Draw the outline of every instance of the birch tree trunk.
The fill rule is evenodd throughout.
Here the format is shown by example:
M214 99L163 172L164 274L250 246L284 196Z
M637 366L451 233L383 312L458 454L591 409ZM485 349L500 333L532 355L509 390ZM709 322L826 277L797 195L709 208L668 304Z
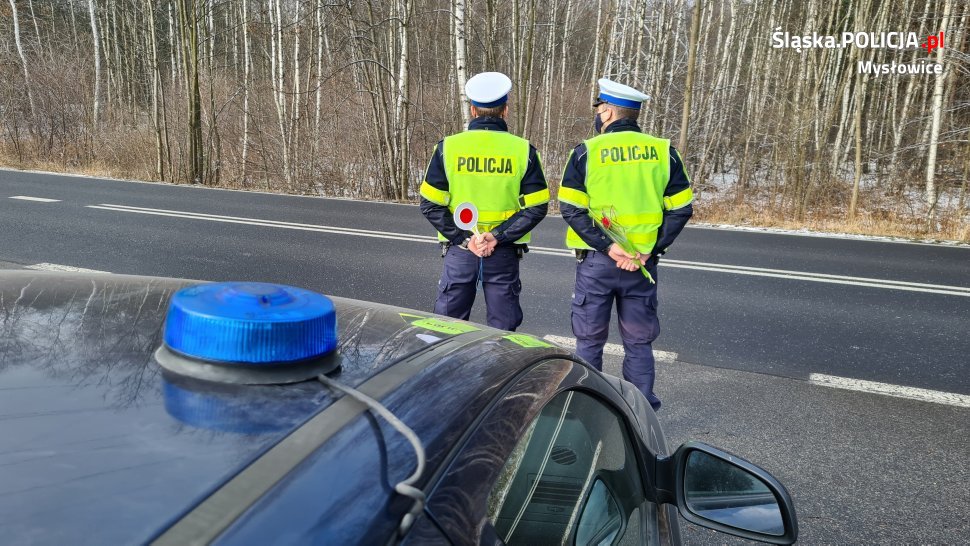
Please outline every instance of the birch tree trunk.
M293 188L291 175L287 125L287 111L283 58L283 25L280 4L280 0L269 0L271 59L271 81L273 82L274 100L277 112L278 126L280 133L283 164L283 176L289 190Z
M945 48L940 46L937 51L936 62L944 67L943 71L936 76L933 92L932 105L932 117L929 136L930 140L927 161L925 199L927 210L927 221L931 222L935 212L938 197L935 180L940 129L942 116L944 86L951 66L948 70L944 64ZM943 17L940 26L940 31L945 35L953 5L953 0L946 0L944 7Z
M301 84L300 69L300 51L301 45L300 34L300 3L296 3L293 22L294 35L293 58L292 95L292 102L289 131L287 136L288 142L288 147L291 151L290 164L299 167L300 117Z
M28 7L30 14L31 21L33 25L35 32L35 36L39 43L41 41L41 35L37 18L35 13L33 4L33 0L28 0ZM42 52L42 46L41 49Z
M537 18L536 2L533 0L530 3L530 15L529 36L525 48L525 53L527 57L525 64L525 73L522 77L524 81L523 91L518 99L519 110L523 113L523 122L518 129L524 138L529 138L531 132L532 110L532 105L536 95L532 88L535 52L534 53Z
M70 14L72 35L73 37L74 52L78 53L80 49L80 45L78 37L76 17L75 8L72 0L68 8Z
M173 85L178 81L178 75L181 68L181 51L180 40L176 36L176 27L173 3L167 3L168 9L168 36L169 42L171 81Z
M454 0L455 46L455 65L461 114L462 114L463 127L467 127L470 121L470 115L467 97L465 93L465 85L467 81L466 56L466 40L465 17L466 0Z
M551 30L556 28L556 15L559 10L558 0L551 6L552 16L552 20L549 32L547 34L546 55L543 79L542 102L543 106L542 111L542 150L549 150L548 144L552 133L550 120L552 107L551 106L552 97L553 93L552 84L555 72L554 64L555 60L555 48L554 39L555 33Z
M398 167L399 187L399 199L404 200L408 198L410 171L409 159L410 155L408 126L409 120L409 46L408 33L410 29L411 2L407 0L400 0L398 5L400 19L398 37L400 48L397 88L397 97L395 105L395 126L398 151L400 163Z
M641 88L640 75L640 71L643 46L642 48L644 34L645 20L645 16L647 9L647 5L645 0L636 0L634 10L636 14L636 38L633 63L634 63L632 80L631 84L638 88Z
M602 39L602 8L603 0L597 0L597 4L596 31L594 39L593 61L590 88L590 101L593 103L598 95L598 89L597 82L600 77L600 69L599 65L600 57L600 46Z
M196 184L204 183L205 164L201 115L201 92L199 78L199 41L198 0L177 0L179 14L181 34L181 46L186 95L188 155L188 170L187 177L190 182Z
M317 30L316 75L315 105L314 118L314 130L315 134L314 143L314 156L316 156L320 133L321 104L323 81L322 71L323 67L324 41L325 33L323 25L322 12L323 11L322 0L317 0L314 11Z
M854 122L855 126L855 173L851 195L848 214L850 219L855 218L860 184L863 172L862 163L862 147L863 143L862 118L862 112L866 97L865 96L866 80L865 76L860 74L856 96L855 118Z
M100 39L98 31L95 0L89 0L88 4L89 8L93 47L94 51L94 65L95 69L94 80L93 111L93 127L97 128L99 121L99 114L100 104L99 99L100 93L101 71L100 48Z
M164 151L163 145L162 128L160 122L160 113L159 96L161 89L159 61L155 34L156 30L153 1L145 0L144 7L148 15L149 23L149 33L152 61L151 67L152 73L152 120L155 132L156 152L156 175L160 180L165 181L165 174L163 157Z
M213 0L208 0L208 7L202 16L208 20L209 34L206 41L208 48L206 67L208 78L209 100L209 150L208 155L209 161L205 162L206 171L205 182L216 186L220 183L222 168L222 148L217 116L217 109L215 101L215 85L216 81L213 64L214 63L215 35L213 31L213 21L215 17Z
M242 180L244 185L248 185L248 158L249 136L249 126L250 74L251 64L250 42L248 29L249 25L249 13L247 0L242 0L241 5L242 14L243 48L244 53L243 66L244 77L243 82L243 116L241 162L242 166Z
M963 214L967 202L968 184L970 184L970 139L967 139L967 143L966 150L964 154L964 162L963 177L957 210L959 214Z
M698 39L701 15L701 1L695 0L694 11L692 18L692 23L689 40L688 64L685 88L685 94L680 133L679 145L678 149L684 158L687 154L687 140L692 94L692 90L695 73Z
M31 118L35 119L35 107L32 92L26 57L22 46L21 39L18 14L15 0L9 0L11 6L14 30L15 43L21 62L23 70L26 94L27 94Z

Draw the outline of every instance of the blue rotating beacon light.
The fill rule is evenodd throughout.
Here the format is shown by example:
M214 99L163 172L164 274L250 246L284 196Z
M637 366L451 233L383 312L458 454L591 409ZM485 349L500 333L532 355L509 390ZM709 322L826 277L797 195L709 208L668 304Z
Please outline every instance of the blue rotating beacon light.
M338 342L335 307L330 299L318 293L289 286L264 283L229 282L197 285L181 289L173 295L165 321L163 345L155 352L155 359L166 370L179 375L220 383L251 384L281 384L303 381L334 370L338 365L336 350Z

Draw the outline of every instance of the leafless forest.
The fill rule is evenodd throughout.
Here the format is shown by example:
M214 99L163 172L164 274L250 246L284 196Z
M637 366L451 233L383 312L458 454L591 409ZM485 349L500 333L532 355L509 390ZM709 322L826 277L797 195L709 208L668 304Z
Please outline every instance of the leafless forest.
M680 144L698 193L697 207L701 220L970 239L970 50L967 33L970 3L964 0L854 1L518 0L5 0L0 7L0 164L252 189L413 201L433 144L467 120L462 87L468 76L483 70L502 70L514 79L510 129L536 143L554 189L570 148L591 134L591 99L596 78L604 75L642 89L653 97L640 119L645 130ZM775 33L842 36L842 32L914 33L921 39L944 32L944 48L773 48ZM943 65L943 74L868 74L858 71L859 62Z

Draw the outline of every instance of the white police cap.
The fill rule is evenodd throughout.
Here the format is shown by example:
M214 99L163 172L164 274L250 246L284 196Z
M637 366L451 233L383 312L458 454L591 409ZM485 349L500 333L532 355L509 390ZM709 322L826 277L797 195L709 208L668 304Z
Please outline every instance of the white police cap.
M626 108L637 109L641 109L641 103L650 99L650 96L643 93L629 86L618 83L602 77L597 81L600 89L599 96L599 100L607 103Z
M492 108L506 103L513 84L509 77L499 72L484 72L476 75L469 79L465 86L466 95L474 106L481 108Z

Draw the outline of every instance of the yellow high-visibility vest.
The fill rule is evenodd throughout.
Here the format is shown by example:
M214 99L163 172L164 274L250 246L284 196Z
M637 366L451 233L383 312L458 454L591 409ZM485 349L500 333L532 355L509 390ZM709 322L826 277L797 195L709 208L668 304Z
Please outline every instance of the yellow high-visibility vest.
M453 212L461 203L470 202L478 209L478 229L480 233L491 230L515 214L518 210L547 202L549 198L548 189L521 196L521 182L528 167L530 146L527 140L503 131L470 130L444 138L442 151L445 170L449 185L449 191L438 190L425 181L420 188L421 195L432 202L449 208ZM528 243L532 238L529 232L515 243ZM447 241L439 232L438 237L440 241Z
M624 228L627 238L639 252L646 254L653 251L665 209L678 208L663 197L670 175L670 141L635 131L622 131L599 135L586 141L587 155L586 192L563 186L558 193L560 201L601 214L611 215L610 219ZM570 226L566 235L566 246L575 249L591 249Z

